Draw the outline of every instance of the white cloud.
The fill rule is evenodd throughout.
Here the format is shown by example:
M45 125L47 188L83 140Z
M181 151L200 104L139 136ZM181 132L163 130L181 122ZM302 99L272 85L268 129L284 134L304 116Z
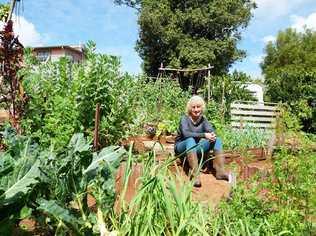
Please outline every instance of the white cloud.
M305 27L312 30L316 30L316 12L315 12L305 17L294 15L291 16L291 19L293 23L291 27L295 29L300 32L301 32L304 30L304 26Z
M265 56L265 54L259 54L261 55L257 55L249 57L249 59L252 63L259 64L262 62Z
M263 36L262 41L266 44L270 42L275 42L276 38L276 37L272 35L269 35L264 37Z
M277 0L279 1L271 0L255 0L256 4L257 4L257 8L255 11L255 16L257 16L259 18L266 18L264 19L271 18L269 19L274 18L285 15L289 12L290 2L289 0Z
M39 46L43 45L43 38L40 33L36 30L35 25L24 18L25 17L20 16L18 17L14 16L13 19L13 28L15 35L19 36L19 41L25 46ZM3 22L0 22L0 26L2 29L3 25Z
M257 18L261 20L271 20L275 19L279 17L285 16L296 10L298 7L305 6L303 5L316 0L254 0L254 1L257 5L257 9L255 9L254 14L255 18Z

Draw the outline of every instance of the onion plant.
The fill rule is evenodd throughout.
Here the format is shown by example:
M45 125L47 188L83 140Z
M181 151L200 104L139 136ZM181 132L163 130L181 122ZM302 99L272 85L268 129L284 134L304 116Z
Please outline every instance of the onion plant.
M155 154L151 152L142 163L143 169L140 179L141 185L136 195L133 199L131 203L127 205L122 202L120 214L112 219L114 228L123 235L208 235L208 230L207 218L210 211L208 208L192 200L191 192L193 187L192 183L184 183L183 179L170 173L168 166L172 163L168 162L163 164L159 164L155 162ZM127 173L131 173L131 163L125 171ZM133 158L130 156L128 161L130 162Z

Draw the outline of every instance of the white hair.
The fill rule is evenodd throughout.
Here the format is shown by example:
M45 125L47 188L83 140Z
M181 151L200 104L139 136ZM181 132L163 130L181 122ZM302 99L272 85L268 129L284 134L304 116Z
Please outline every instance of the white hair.
M191 112L191 110L193 105L201 105L202 109L202 113L204 112L205 108L205 103L204 99L201 96L195 95L191 97L187 103L186 108L186 112L189 116Z

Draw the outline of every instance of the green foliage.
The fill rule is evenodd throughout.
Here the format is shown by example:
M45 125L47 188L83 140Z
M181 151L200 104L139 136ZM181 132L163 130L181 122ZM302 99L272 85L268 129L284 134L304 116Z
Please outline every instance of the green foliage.
M8 17L10 9L10 5L8 3L6 4L0 3L0 21L6 21L7 17Z
M316 41L316 33L307 29L302 34L292 29L287 29L287 30L279 32L276 42L270 42L266 47L266 56L261 66L265 77L265 83L267 86L267 94L272 101L276 102L280 101L288 103L295 114L300 120L306 131L314 131L316 126L315 121L316 112L314 108L313 111L311 105L316 96L316 89L315 85L316 81L316 73L315 69L316 63L316 49L315 45Z
M191 197L192 183L185 184L179 189L176 182L184 180L172 178L168 170L168 164L157 165L154 160L156 158L150 154L142 164L144 167L140 179L142 184L137 194L130 204L127 207L122 201L122 209L119 216L113 219L113 224L122 235L207 235L206 213L208 210L203 208L201 205L193 201ZM130 169L126 168L125 173L130 173ZM133 156L129 156L129 161L133 160ZM131 163L125 166L130 167L134 165Z
M11 204L12 202L16 201L19 197L24 195L29 192L29 191L34 184L38 183L38 177L40 177L40 173L38 169L39 165L37 145L31 142L31 140L24 137L16 138L13 130L7 129L6 128L6 132L2 132L5 139L5 143L10 147L4 152L0 152L1 158L1 171L3 174L1 177L0 185L2 190L5 190L0 197L1 199L0 207Z
M271 186L274 194L278 199L278 206L287 206L289 212L281 212L290 218L286 218L279 222L279 224L289 227L292 223L292 231L311 232L312 222L310 222L310 217L315 215L315 208L316 204L315 199L315 193L316 185L314 180L316 171L315 167L316 161L314 151L308 148L301 150L297 153L291 153L291 151L286 149L281 149L279 153L274 158L274 168L275 184ZM316 230L315 225L313 230ZM274 225L277 227L280 225ZM295 223L295 218L297 219Z
M39 204L38 210L39 210L45 213L54 218L59 222L60 222L60 227L64 226L67 227L68 231L73 231L78 235L84 235L80 233L80 229L77 227L83 224L82 222L72 215L71 215L69 211L58 205L55 201L51 200L48 201L42 198L39 202L40 206ZM58 230L57 232L54 234L57 234Z
M143 169L140 179L141 185L134 199L127 205L122 202L120 214L112 218L113 227L124 235L160 235L164 234L171 235L184 235L188 234L203 235L305 235L313 234L312 218L315 213L315 163L316 159L312 149L307 148L294 155L289 149L281 149L273 159L274 163L273 175L260 180L256 177L245 182L240 182L233 192L230 201L224 202L213 212L205 205L192 201L191 197L192 187L191 183L181 185L175 184L184 181L168 173L168 167L174 160L169 160L162 164L155 163L155 157L149 154L142 163ZM135 157L128 156L125 181L129 178ZM266 193L265 195L259 194L263 189Z
M78 109L76 109L76 92L77 86L75 81L70 81L70 63L64 58L57 62L49 62L45 64L40 64L35 67L27 67L21 72L24 76L23 85L26 92L29 97L30 98L25 111L25 116L23 117L22 126L26 134L28 134L38 138L41 143L49 146L52 142L59 148L65 146L69 141L69 137L76 131L80 130L80 124L78 119L79 115Z
M91 219L97 216L89 210L87 206L87 196L88 192L99 200L100 193L107 201L97 201L97 207L107 212L112 208L115 200L114 189L114 178L113 173L120 162L120 159L125 152L123 149L116 147L109 147L105 148L98 153L92 153L89 144L82 134L75 134L70 141L66 152L57 155L50 151L46 153L47 157L43 163L41 169L43 173L47 176L46 200L40 200L40 206L36 209L47 213L55 219L52 224L58 228L69 229L74 232L79 232L82 234L92 232L94 221ZM78 212L73 212L74 207L78 208Z
M219 137L221 137L223 141L224 149L231 150L243 150L247 148L262 147L266 147L267 144L272 135L272 131L268 131L263 129L257 129L249 127L245 127L244 129L230 129L227 127L226 127L218 132Z
M44 64L28 64L20 74L24 77L23 81L23 85L29 99L22 124L25 133L37 138L39 142L47 146L53 144L60 149L64 148L69 141L69 137L76 132L83 132L91 137L94 126L94 120L96 104L99 103L101 107L100 139L102 145L115 143L126 133L128 124L132 121L135 113L132 107L133 93L132 87L134 83L133 78L127 75L122 76L119 71L120 67L119 60L115 57L95 53L95 44L90 42L87 46L86 51L86 59L84 63L80 64L71 64L65 57L56 62L48 62ZM26 62L31 63L35 62L30 56L26 56Z
M125 151L120 148L111 146L101 150L99 153L92 153L90 145L84 137L83 133L73 135L65 151L61 153L57 153L52 149L43 149L37 145L29 138L14 135L9 129L4 132L5 141L7 148L6 152L0 152L0 170L2 174L0 177L0 210L6 214L1 214L0 221L0 232L8 232L2 227L2 223L8 220L13 220L23 217L29 217L31 213L35 217L38 212L45 212L46 222L50 228L56 229L56 234L70 231L80 235L88 233L92 234L94 221L96 214L88 209L87 204L87 196L88 192L92 195L98 197L97 207L104 212L104 217L108 214L112 208L114 203L114 178L113 174L120 162L120 158L124 155ZM74 210L76 207L78 211Z
M0 217L0 222L9 220L7 219L21 218L22 210L25 209L25 205L29 204L30 200L34 198L36 190L43 179L39 168L41 156L40 158L38 146L29 138L21 136L16 136L14 130L7 128L2 134L4 138L4 142L7 147L6 151L0 153L0 197L0 210L2 213ZM2 223L0 223L0 233L3 230Z
M288 150L283 148L274 156L273 161L274 166L273 176L259 183L257 179L253 179L244 184L239 184L239 187L234 191L232 200L228 203L222 203L219 210L219 214L211 220L213 235L309 235L313 235L316 229L312 224L312 216L315 215L315 159L315 154L309 149L304 149L295 155ZM266 195L258 194L261 190L265 191Z
M213 112L215 107L218 111L216 113L216 117L212 116L216 119L214 120L224 123L224 120L229 120L230 111L230 107L231 103L237 100L247 100L245 101L254 100L254 98L245 87L246 83L251 81L251 78L244 73L235 71L231 74L224 75L218 76L213 76L209 77L211 86L210 91L211 99L211 105ZM206 87L203 92L205 98L208 92Z
M132 106L134 99L133 88L135 82L132 77L127 74L122 76L120 73L120 63L117 57L98 54L94 53L95 45L91 42L87 44L86 59L84 66L80 68L74 76L78 81L77 106L80 115L79 118L83 127L94 127L94 113L97 102L101 104L101 131L100 133L103 143L108 144L112 144L122 137L126 131L129 123L133 120L135 113Z
M165 0L161 1L150 1L146 0L140 1L123 1L117 0L116 2L138 8L139 12L138 22L140 26L139 38L137 42L137 50L144 63L144 69L147 74L152 76L156 76L161 63L167 66L179 68L194 68L208 65L209 63L214 66L214 73L219 74L223 72L227 72L231 64L244 56L244 51L237 49L237 43L240 38L240 29L246 27L251 17L251 11L255 6L254 2L247 0L240 0L232 1L228 0L178 1Z
M136 81L137 85L134 89L134 94L133 92L135 98L134 109L136 111L136 115L131 128L131 132L136 132L134 133L142 132L143 125L149 123L161 128L162 133L175 133L178 127L179 120L182 114L184 114L185 110L186 103L190 96L188 92L181 90L176 81L168 80L168 79L153 81L146 81L145 78L141 78Z

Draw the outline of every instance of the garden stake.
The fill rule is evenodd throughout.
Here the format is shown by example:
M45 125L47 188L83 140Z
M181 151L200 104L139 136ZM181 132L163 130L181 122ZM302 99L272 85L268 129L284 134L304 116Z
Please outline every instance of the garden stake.
M99 131L100 115L100 103L98 103L96 105L95 118L95 122L94 135L94 139L93 148L96 152L99 148Z

